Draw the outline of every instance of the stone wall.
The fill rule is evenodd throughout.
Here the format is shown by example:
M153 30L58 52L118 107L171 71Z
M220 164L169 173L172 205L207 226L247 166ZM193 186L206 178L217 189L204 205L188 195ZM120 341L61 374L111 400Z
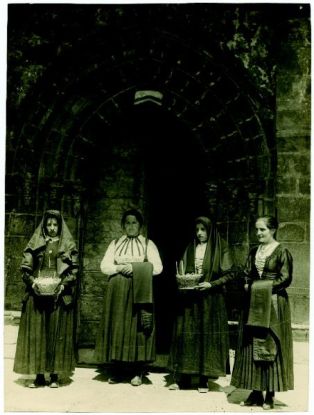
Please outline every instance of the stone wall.
M276 125L277 165L277 181L276 185L278 218L281 224L277 237L288 247L294 257L294 279L289 291L292 308L292 321L301 324L308 324L309 320L310 248L310 153L311 146L310 135L310 88L311 83L310 76L310 62L311 54L309 21L290 21L287 36L280 52L277 73L276 104L277 110Z

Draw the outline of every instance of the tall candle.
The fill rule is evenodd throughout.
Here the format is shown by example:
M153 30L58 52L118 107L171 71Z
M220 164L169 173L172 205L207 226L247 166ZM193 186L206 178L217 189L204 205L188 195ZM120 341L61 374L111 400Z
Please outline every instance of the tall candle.
M181 259L180 264L180 274L183 275L184 275L184 269L183 262Z

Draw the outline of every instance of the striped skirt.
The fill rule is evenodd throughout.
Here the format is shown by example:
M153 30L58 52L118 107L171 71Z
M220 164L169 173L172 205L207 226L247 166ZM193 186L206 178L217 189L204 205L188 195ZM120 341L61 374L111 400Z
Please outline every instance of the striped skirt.
M251 390L272 391L283 391L292 390L294 386L293 369L293 347L291 323L289 300L285 292L281 295L277 295L277 302L278 318L280 329L280 340L277 341L277 354L274 362L257 362L253 360L253 338L252 333L249 328L245 325L246 320L246 316L242 316L239 323L239 336L231 382L232 385L238 388Z

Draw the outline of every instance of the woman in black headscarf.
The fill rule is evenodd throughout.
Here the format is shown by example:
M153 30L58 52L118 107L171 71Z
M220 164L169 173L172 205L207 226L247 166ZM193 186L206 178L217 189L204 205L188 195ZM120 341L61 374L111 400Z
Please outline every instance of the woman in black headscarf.
M175 319L174 332L169 361L169 367L173 374L174 382L168 388L172 390L189 387L191 380L191 375L199 375L199 392L208 392L208 377L215 378L226 375L229 369L229 337L228 322L223 288L226 283L235 277L233 270L233 265L226 242L220 236L214 224L206 217L201 216L195 220L195 230L196 236L186 249L181 262L183 266L183 274L194 273L202 274L201 282L192 290L179 290L177 313Z
M18 335L14 366L14 371L23 374L37 374L36 379L28 386L34 388L46 385L45 372L50 373L50 387L55 388L59 386L58 376L68 377L75 368L74 343L74 327L73 318L78 266L78 253L72 236L59 211L53 210L46 210L42 220L25 248L21 265L22 277L26 286Z

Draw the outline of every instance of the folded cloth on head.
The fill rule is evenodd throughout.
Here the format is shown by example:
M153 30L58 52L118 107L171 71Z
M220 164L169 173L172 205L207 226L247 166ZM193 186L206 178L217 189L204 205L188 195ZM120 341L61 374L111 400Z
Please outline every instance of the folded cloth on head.
M152 279L153 267L152 263L148 262L140 262L136 263L132 263L133 277L133 304L153 304L153 290Z

